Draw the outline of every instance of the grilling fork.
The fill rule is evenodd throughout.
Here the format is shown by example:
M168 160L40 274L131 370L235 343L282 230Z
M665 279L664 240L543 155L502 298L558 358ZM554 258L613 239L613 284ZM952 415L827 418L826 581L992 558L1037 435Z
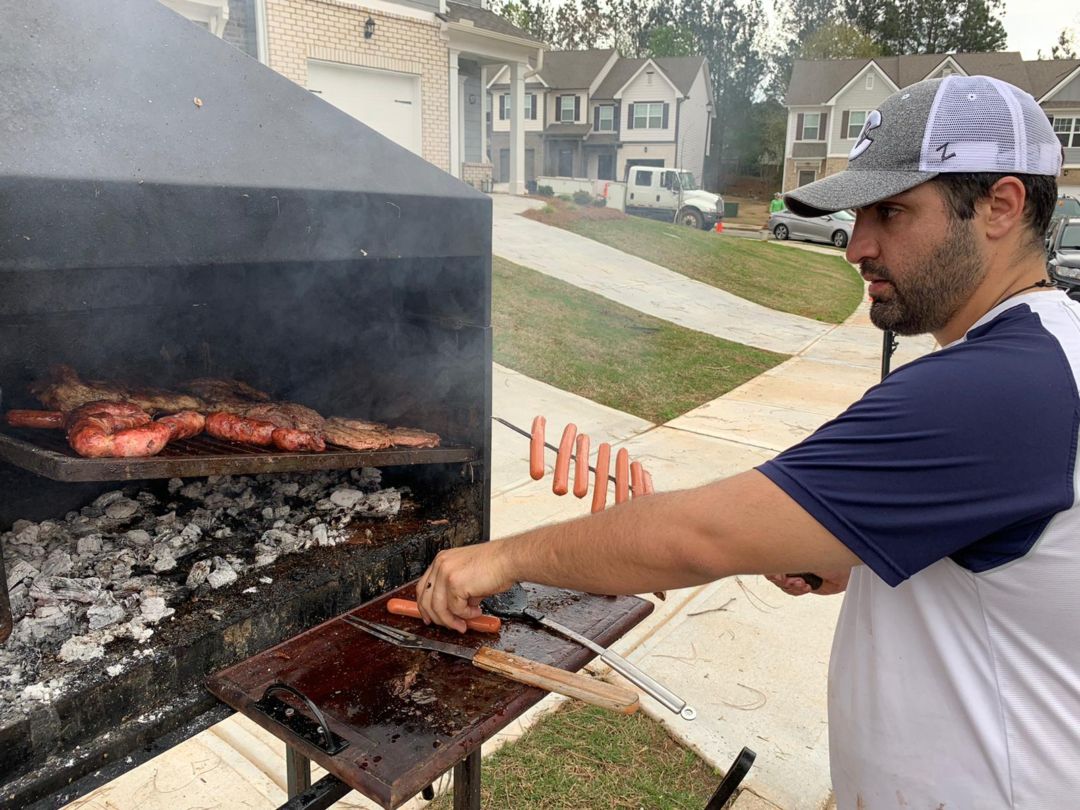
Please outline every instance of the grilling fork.
M379 639L403 648L433 651L466 659L478 668L496 673L514 681L570 697L624 714L631 714L639 708L638 693L586 676L557 668L510 653L485 646L475 649L421 637L406 631L361 619L350 614L340 617L350 626L362 630Z

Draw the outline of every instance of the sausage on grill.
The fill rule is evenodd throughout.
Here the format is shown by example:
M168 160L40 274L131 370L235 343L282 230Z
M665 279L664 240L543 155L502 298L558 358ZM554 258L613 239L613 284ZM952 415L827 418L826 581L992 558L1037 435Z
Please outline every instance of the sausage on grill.
M544 461L546 420L544 416L539 415L534 418L532 426L530 450L530 475L533 480L543 479L545 467Z
M569 472L570 458L573 452L577 429L575 424L569 423L565 428L561 439L556 460L553 479L553 492L557 495L565 495L569 490Z
M273 442L273 433L278 429L273 423L251 419L220 411L216 411L207 416L205 422L206 432L213 437L233 442L244 443L259 446L271 446Z
M81 406L70 413L67 419L67 434L70 445L81 456L91 458L124 457L145 457L155 455L161 451L171 438L172 432L170 426L151 422L150 415L133 403L94 401Z
M277 428L272 433L272 440L275 447L284 451L295 452L323 452L326 448L325 441L317 434L289 428Z
M590 437L586 434L579 434L577 438L575 474L573 492L577 498L584 498L588 492L589 480L589 467Z
M6 420L7 424L14 427L50 429L63 429L65 422L64 414L60 411L34 410L17 410L9 410L6 414Z
M620 448L617 453L616 457L615 474L616 481L615 488L615 503L619 504L629 500L630 469L628 449L624 448Z
M597 454L594 492L591 509L592 513L602 512L606 505L609 482L610 453L611 449L610 443L604 442L599 445Z
M200 413L193 411L184 411L157 419L157 423L166 425L170 428L171 434L170 440L186 439L202 433L205 427L206 418Z

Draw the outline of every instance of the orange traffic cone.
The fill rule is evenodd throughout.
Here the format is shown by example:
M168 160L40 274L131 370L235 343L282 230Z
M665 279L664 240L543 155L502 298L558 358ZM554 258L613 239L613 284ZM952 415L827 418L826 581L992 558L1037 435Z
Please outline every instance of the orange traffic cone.
M723 231L723 222L718 220L715 226L715 232L718 233L722 233Z

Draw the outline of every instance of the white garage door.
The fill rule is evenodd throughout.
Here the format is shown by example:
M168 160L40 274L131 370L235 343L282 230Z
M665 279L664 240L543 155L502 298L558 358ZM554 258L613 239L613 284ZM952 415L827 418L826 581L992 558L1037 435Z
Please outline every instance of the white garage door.
M308 88L330 103L402 146L417 154L421 153L421 122L419 77L410 75L318 61L308 61Z

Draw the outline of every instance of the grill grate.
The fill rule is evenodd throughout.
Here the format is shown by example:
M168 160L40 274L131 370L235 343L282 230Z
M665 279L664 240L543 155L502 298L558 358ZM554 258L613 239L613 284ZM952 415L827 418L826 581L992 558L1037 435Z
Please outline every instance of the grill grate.
M374 451L357 451L331 444L322 453L303 453L283 452L276 449L237 444L202 435L169 443L157 457L90 459L80 457L70 448L62 431L7 429L0 431L0 459L53 480L71 482L135 480L161 478L294 472L372 467L469 462L476 459L475 450L469 447L449 446L421 449L393 449Z

